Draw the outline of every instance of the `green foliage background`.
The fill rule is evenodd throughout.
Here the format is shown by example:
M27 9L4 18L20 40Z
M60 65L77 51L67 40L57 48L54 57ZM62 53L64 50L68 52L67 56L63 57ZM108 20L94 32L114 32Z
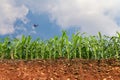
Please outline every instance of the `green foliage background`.
M67 58L70 59L74 58L89 59L104 59L113 58L120 59L120 33L117 32L117 36L109 36L103 35L99 32L97 36L87 36L87 34L79 33L73 34L71 38L68 37L66 31L63 31L61 37L56 36L53 38L44 41L40 39L32 40L31 36L29 36L25 37L24 34L21 39L12 39L12 40L8 37L6 37L3 41L1 38L0 45L0 59L27 59L25 60L32 59L55 59L61 57Z

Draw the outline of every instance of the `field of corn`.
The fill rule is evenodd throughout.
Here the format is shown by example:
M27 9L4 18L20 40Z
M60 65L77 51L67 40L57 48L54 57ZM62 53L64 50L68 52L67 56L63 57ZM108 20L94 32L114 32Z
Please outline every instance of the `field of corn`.
M66 31L63 31L61 36L60 37L56 36L55 37L48 40L44 40L38 39L34 40L30 37L32 36L25 36L23 35L21 39L10 39L9 37L3 38L5 39L0 39L0 59L24 59L28 60L37 59L54 59L62 57L69 59L77 58L84 59L106 59L113 58L120 59L120 33L118 33L117 31L116 36L110 36L102 35L99 31L98 35L94 36L87 36L87 34L82 34L78 32L79 33L74 34L69 38Z

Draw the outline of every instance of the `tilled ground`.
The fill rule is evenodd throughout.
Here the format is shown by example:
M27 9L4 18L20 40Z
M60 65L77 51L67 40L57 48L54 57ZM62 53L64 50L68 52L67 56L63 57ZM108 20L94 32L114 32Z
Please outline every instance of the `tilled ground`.
M114 59L104 60L93 60L75 59L69 60L62 58L54 60L47 59L49 60L26 60L28 61L22 60L0 60L0 80L120 80L120 61Z

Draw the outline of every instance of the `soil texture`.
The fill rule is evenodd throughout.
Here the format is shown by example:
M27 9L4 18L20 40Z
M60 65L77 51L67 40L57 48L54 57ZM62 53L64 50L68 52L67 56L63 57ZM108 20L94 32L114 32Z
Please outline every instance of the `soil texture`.
M0 60L0 80L120 80L120 61L115 59L96 60L78 59L73 59L69 60L64 58L60 58L58 59L54 59L56 60L51 59L43 60Z

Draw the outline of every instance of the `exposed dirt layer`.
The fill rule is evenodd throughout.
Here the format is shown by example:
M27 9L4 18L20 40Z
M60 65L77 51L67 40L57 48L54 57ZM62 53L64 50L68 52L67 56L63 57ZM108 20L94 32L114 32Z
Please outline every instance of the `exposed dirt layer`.
M120 61L114 59L104 60L89 60L75 59L69 60L61 58L60 59L54 60L26 60L28 61L22 60L1 60L0 63L0 80L120 80Z

